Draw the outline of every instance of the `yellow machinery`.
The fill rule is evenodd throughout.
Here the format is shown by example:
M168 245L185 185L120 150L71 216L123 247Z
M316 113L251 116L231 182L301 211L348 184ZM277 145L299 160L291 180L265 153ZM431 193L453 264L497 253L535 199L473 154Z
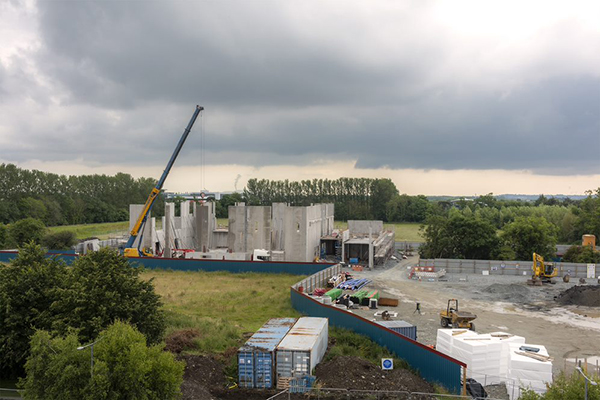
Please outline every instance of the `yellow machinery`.
M472 321L478 317L470 312L463 311L459 311L458 303L458 299L449 299L448 302L447 309L440 312L440 316L441 326L445 328L451 325L454 328L463 328L473 330L475 330L475 326Z
M145 256L152 257L153 255L151 249L141 249L141 236L144 226L153 206L163 187L165 181L187 138L199 114L204 108L200 106L196 106L194 113L183 133L161 177L151 192L139 216L130 233L129 241L124 245L123 253L125 257L141 257ZM137 240L138 245L134 246Z
M551 278L556 277L558 273L558 271L552 263L545 263L543 257L537 253L533 253L533 264L532 268L533 272L532 277L528 282L529 285L541 286L544 283L554 283Z

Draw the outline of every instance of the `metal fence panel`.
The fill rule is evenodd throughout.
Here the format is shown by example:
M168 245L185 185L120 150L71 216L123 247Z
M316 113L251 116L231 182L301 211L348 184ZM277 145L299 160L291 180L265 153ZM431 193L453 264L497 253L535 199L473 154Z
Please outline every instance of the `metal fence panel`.
M491 260L475 260L453 259L420 259L418 267L434 267L437 269L445 269L447 273L460 274L476 274L481 275L484 271L488 271L489 275L528 276L532 275L532 261L513 261ZM588 264L580 263L553 262L554 266L558 269L558 277L567 274L575 278L588 278ZM600 272L600 264L595 264L591 271L595 271L594 277L597 277Z

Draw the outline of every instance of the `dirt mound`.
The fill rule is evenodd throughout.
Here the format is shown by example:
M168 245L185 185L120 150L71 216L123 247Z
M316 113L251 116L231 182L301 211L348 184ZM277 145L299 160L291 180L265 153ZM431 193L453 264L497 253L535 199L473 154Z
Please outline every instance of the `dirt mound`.
M561 293L557 297L557 301L563 305L578 305L592 307L600 307L600 285L586 286L588 285L577 285Z
M181 388L184 399L204 399L208 400L218 398L209 394L209 389L214 387L221 388L225 387L226 383L226 378L223 369L223 364L217 360L209 357L194 355L179 355L177 359L186 361L186 366L184 374L184 382Z
M191 328L189 329L179 330L171 333L165 340L166 344L165 349L170 352L178 354L185 350L189 350L195 348L194 339L200 335L200 332L196 329Z
M326 388L342 388L364 390L379 390L420 392L433 393L434 389L432 385L408 370L400 369L396 369L389 371L383 371L379 366L358 357L343 356L339 356L328 362L323 362L317 365L315 374L318 381Z
M491 293L496 295L504 300L515 302L525 302L529 300L530 295L530 291L526 286L517 284L505 284L495 283L483 289L483 294L487 293Z

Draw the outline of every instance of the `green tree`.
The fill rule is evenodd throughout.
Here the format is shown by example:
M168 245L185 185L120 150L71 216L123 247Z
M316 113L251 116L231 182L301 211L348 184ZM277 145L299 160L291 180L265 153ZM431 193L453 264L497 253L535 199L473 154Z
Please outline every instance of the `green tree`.
M590 246L572 246L567 250L563 256L562 261L566 262L583 263L600 263L600 252L596 251Z
M46 232L46 228L42 221L32 218L26 218L9 225L9 230L10 238L15 245L20 247L30 242L33 242L39 245Z
M7 226L1 223L0 224L0 249L4 249L9 246L8 245L8 241L9 239L8 234L8 230Z
M557 228L542 217L532 217L519 217L513 222L505 226L501 235L501 238L504 244L514 251L517 260L530 260L534 252L541 255L548 260L556 254L557 232Z
M8 265L0 263L0 376L9 377L17 376L22 373L24 364L29 351L29 339L36 329L51 329L56 313L54 306L60 298L67 279L68 271L64 263L45 257L45 252L37 245L29 244L20 250L18 257Z
M25 399L78 399L93 400L116 399L175 399L180 397L180 387L183 380L184 363L175 360L171 353L163 351L163 345L148 346L145 337L131 325L117 321L100 333L94 346L94 367L90 371L90 354L88 348L81 351L76 350L81 346L76 334L72 333L64 337L52 338L47 331L37 331L31 341L31 353L25 367L27 373L26 378L21 381Z
M43 246L48 249L57 250L68 250L77 243L76 234L72 231L65 230L65 231L54 232L50 232L45 235L41 241Z
M165 327L164 315L161 309L160 295L156 294L151 281L142 280L139 276L143 268L132 267L126 259L116 251L106 248L100 250L79 258L74 263L69 278L68 284L61 297L54 307L60 311L60 318L52 325L61 333L65 335L69 328L76 328L81 340L87 341L97 336L101 330L107 327L116 320L128 321L145 335L150 343L156 343L161 340Z
M142 280L139 276L141 269L131 267L126 259L113 250L105 249L80 258L68 269L64 263L45 256L45 252L39 246L31 244L20 250L17 258L8 265L0 264L0 376L12 376L21 374L29 349L29 341L35 330L40 329L63 335L75 332L79 339L86 342L98 336L99 332L117 320L127 321L136 326L151 343L159 343L165 327L164 315L160 309L159 296L155 293L151 282Z
M499 245L499 239L496 234L495 227L487 221L472 216L468 217L457 211L447 218L439 215L433 215L428 218L424 230L425 243L419 250L421 257L430 258L486 259L490 259L492 252L496 251Z
M19 202L19 207L21 214L24 218L33 218L37 219L42 220L46 217L47 209L43 201L31 197L22 198Z
M371 199L372 213L373 217L378 220L388 221L386 214L386 206L388 202L399 194L395 185L391 179L377 179L373 181L370 195Z
M577 213L577 219L575 223L575 227L577 239L579 239L585 234L593 234L598 238L600 238L600 187L593 192L591 191L587 191L588 197L582 201L579 209L575 210Z

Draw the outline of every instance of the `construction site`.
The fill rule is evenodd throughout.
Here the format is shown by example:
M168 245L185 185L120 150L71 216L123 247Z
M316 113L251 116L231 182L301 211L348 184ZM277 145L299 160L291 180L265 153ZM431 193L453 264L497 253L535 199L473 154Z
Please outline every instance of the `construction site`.
M121 240L83 242L78 249L81 254L106 246L119 248L132 260L177 269L179 260L194 261L193 268L206 269L212 261L225 261L229 264L210 265L211 270L254 271L271 265L270 271L314 271L290 288L292 306L305 317L270 319L237 352L238 386L244 390L268 390L255 398L265 398L278 393L309 393L318 387L320 394L341 389L348 397L361 398L368 392L379 397L408 398L420 394L429 399L435 389L427 384L437 383L450 392L478 398L518 399L526 389L543 395L557 373L577 371L598 377L600 348L600 295L595 264L544 263L542 256L533 254L533 261L491 261L439 259L420 260L395 241L395 232L385 230L382 221L349 220L347 229L334 229L334 203L297 206L275 202L268 206L251 206L240 202L228 208L228 226L218 226L213 202L198 201L166 202L159 230L151 213L152 205L199 111L199 107L158 184L146 204L130 204L130 236ZM363 334L401 359L420 376L407 372L392 385L381 384L379 376L387 382L393 369L393 359L382 359L381 369L365 364L360 371L346 380L327 373L331 368L347 371L362 362L335 357L328 368L321 364L332 345L328 338L329 327L334 325ZM189 382L185 385L184 396L212 393L206 382L196 385ZM582 244L595 247L595 239L585 234ZM411 389L406 383L418 379L425 379ZM256 395L237 393L237 397L252 398ZM218 398L233 398L221 392Z
M316 204L309 206L293 206L283 203L275 203L271 206L251 206L241 203L228 207L228 226L218 226L213 202L183 201L177 205L172 202L165 203L165 215L160 222L161 229L157 229L156 218L149 216L133 246L138 247L147 255L168 258L261 261L301 262L327 261L334 262L341 261L370 268L383 265L394 254L395 244L394 232L385 230L382 221L348 221L348 229L334 229L334 204ZM93 239L80 243L77 249L80 254L106 246L123 249L129 236L125 236L120 239L101 240ZM129 231L133 228L145 205L130 205Z

